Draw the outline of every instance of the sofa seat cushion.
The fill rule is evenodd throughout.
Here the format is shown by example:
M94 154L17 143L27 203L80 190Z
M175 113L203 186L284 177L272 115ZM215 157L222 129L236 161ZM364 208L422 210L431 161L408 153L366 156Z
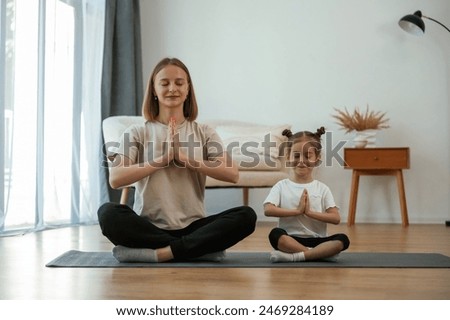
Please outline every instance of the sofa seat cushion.
M232 154L232 158L239 168L239 171L277 171L282 170L282 165L281 158L274 158L268 155L255 154L249 155L236 154Z
M245 187L256 188L271 187L279 181L288 178L288 173L284 171L240 171L240 175L239 180L236 184L217 180L211 177L207 177L206 182L206 188L222 188L226 187L237 188Z
M249 157L262 156L269 156L275 159L279 157L279 148L281 144L288 139L282 135L283 129L290 129L291 125L286 124L278 125L267 125L229 120L211 120L206 122L214 128L222 139L226 150L234 156L240 155Z

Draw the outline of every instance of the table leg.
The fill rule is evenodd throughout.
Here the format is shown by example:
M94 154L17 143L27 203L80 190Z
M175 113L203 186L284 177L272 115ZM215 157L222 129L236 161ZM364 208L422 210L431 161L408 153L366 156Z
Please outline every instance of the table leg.
M353 170L352 177L352 181L350 195L349 209L348 218L348 223L347 221L348 226L354 225L355 221L356 207L358 194L359 182L360 173L356 170Z
M398 191L399 195L401 212L402 218L402 223L403 227L405 227L409 225L407 208L406 200L406 196L404 186L404 182L403 177L402 170L397 170L396 173Z

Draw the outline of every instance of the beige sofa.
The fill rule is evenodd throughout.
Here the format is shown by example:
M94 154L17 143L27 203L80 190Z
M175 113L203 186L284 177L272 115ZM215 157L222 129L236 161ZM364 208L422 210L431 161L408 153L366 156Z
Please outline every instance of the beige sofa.
M239 167L239 180L236 184L220 181L207 176L206 185L207 188L242 188L243 192L243 204L248 206L249 193L249 189L254 188L268 188L273 186L277 182L288 177L284 164L283 158L279 156L279 147L285 140L281 133L286 128L291 128L291 125L264 125L253 123L230 120L211 120L205 122L215 128L217 132L222 139L225 147Z
M241 188L243 191L243 204L248 206L249 189L254 188L268 188L273 186L277 182L282 179L287 178L288 175L285 169L283 158L279 156L279 147L285 140L281 133L285 129L290 127L290 125L266 125L230 120L212 120L203 122L214 127L224 143L224 147L228 150L232 157L239 167L239 181L235 184L221 181L208 177L206 181L206 188ZM106 147L107 157L111 159L112 154L113 154L123 132L131 125L144 122L144 119L140 116L113 116L103 120L103 133ZM127 203L128 192L129 188L123 188L120 203Z

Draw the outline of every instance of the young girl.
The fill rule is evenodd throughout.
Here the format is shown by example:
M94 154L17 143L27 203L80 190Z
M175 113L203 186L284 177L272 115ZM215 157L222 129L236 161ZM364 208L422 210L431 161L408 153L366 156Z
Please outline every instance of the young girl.
M320 164L321 150L321 136L326 130L322 127L315 133L304 131L294 134L289 130L284 130L283 135L288 136L288 141L283 147L287 156L287 162L292 171L290 178L280 181L273 187L264 203L264 211L266 216L279 217L279 226L270 232L269 239L272 246L275 250L271 254L271 262L292 262L314 260L329 258L334 261L334 256L349 247L349 238L344 234L337 234L327 237L327 223L340 224L340 215L329 188L324 183L313 179L313 169Z

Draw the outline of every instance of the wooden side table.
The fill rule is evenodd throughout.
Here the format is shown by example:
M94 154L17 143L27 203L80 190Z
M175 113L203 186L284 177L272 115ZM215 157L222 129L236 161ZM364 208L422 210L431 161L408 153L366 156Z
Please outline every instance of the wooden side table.
M409 155L409 148L404 147L400 148L344 148L344 165L345 169L353 169L349 208L348 221L349 226L353 225L355 221L356 208L360 176L365 175L387 175L396 176L401 209L402 225L405 227L409 225L403 175L402 170L410 168Z

